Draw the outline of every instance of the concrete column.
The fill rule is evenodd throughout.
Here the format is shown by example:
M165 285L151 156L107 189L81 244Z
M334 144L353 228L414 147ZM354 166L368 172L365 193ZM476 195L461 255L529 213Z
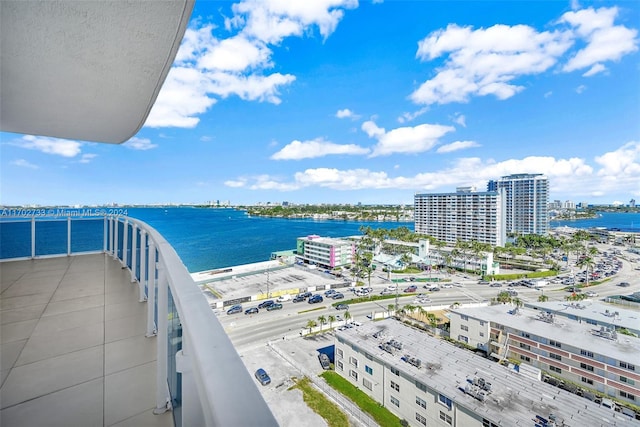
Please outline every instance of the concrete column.
M137 260L137 247L138 243L137 234L137 224L132 223L132 235L131 252L132 256L131 269L131 281L132 283L137 280L136 271L138 263Z
M147 281L147 275L148 263L146 251L147 234L146 234L145 230L141 230L140 253L140 279L138 283L139 289L139 302L143 302L147 300L147 297L145 293L145 285Z
M156 292L155 288L156 280L156 253L155 244L152 239L149 243L148 265L147 286L148 291L147 294L147 337L151 337L156 335L156 328L154 316L154 313L156 301Z
M160 254L158 262L158 290L157 294L158 302L158 322L156 342L157 346L157 374L156 397L156 408L153 413L157 414L165 412L170 406L171 399L168 390L168 377L167 373L168 369L168 283L167 279L166 268L162 263L162 258Z

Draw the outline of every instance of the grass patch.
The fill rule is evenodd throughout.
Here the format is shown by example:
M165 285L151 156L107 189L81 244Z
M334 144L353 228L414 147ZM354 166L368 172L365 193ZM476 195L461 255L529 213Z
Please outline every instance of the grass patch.
M313 387L308 377L306 377L296 382L296 385L291 387L290 389L296 388L301 390L303 394L303 399L307 406L324 419L330 427L349 427L349 421L347 415L335 404L328 399L320 392Z
M315 311L322 310L328 307L324 306L319 306L321 307L316 307L311 309L299 311L298 314L301 314Z
M366 302L371 302L380 300L395 299L396 295L394 293L389 295L373 295L366 297L355 298L344 300L340 300L337 302L332 303L333 308L334 307L339 304L344 304L348 305ZM398 297L404 297L413 295L415 294L408 294L400 292Z
M398 427L402 426L401 420L387 409L335 372L329 371L325 371L321 375L331 387L335 389L354 402L360 409L368 414L381 426Z

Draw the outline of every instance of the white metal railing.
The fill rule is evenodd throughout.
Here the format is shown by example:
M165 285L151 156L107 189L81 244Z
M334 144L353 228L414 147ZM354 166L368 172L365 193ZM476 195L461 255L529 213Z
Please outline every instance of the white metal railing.
M157 336L157 376L156 413L162 412L173 407L175 423L180 426L276 426L277 422L223 328L172 246L154 228L134 218L118 216L104 216L102 250L93 250L110 255L131 272L131 281L139 283L139 301L147 301L147 336ZM36 252L36 223L52 219L31 217L19 222L31 221L31 255L21 254L10 259L40 258ZM72 256L72 223L81 219L68 217L66 223L66 253L48 253L44 256ZM170 393L169 383L175 380L181 385ZM178 325L178 330L171 330L169 321ZM176 354L170 354L170 349L182 346ZM1 221L0 226L7 227L12 221Z

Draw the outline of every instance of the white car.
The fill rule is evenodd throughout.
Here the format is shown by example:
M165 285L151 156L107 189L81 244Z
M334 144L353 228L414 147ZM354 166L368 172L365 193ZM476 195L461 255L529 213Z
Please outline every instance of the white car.
M586 294L588 297L595 297L599 295L595 292L593 291L590 291L586 292Z
M452 288L453 286L453 285L449 283L444 283L446 284L442 284L441 287L444 288Z

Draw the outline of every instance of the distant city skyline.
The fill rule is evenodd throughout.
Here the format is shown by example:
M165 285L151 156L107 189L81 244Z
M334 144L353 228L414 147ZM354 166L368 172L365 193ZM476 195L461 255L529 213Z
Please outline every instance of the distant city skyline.
M412 204L415 193L450 192L461 186L485 187L487 181L516 173L539 173L549 177L549 199L622 206L640 197L640 3L623 1L509 2L459 2L454 9L447 2L418 2L335 0L284 3L273 0L241 0L234 2L196 2L187 32L172 68L144 127L122 146L0 132L0 205L204 204L214 199L242 205L284 201L294 204Z

